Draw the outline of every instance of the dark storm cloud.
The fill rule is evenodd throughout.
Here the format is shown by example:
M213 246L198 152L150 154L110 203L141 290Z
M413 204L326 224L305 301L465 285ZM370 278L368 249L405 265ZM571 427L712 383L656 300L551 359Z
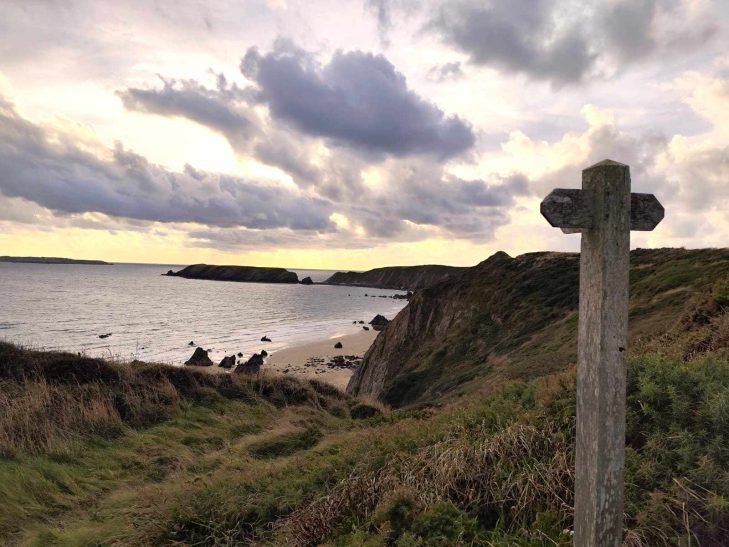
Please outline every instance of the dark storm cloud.
M708 20L689 23L684 12L684 6L677 0L622 0L604 6L598 11L595 26L605 37L608 49L622 62L628 63L644 57L656 51L679 52L692 49L705 43L717 33L718 27L716 23ZM662 32L657 28L657 17L661 14L673 21L675 26L670 31Z
M328 218L332 211L330 203L324 200L306 197L280 187L267 186L236 177L198 171L189 166L182 172L169 171L118 145L105 159L100 159L76 147L66 139L52 139L39 127L21 118L9 103L0 98L0 192L6 196L24 198L54 211L65 213L99 212L114 217L163 222L194 222L217 226L243 226L254 229L331 230L332 226Z
M428 155L442 159L460 154L473 146L475 138L470 125L456 116L448 117L436 106L426 101L409 89L405 79L385 57L357 51L336 53L329 63L322 67L305 51L280 46L264 55L254 48L249 49L240 65L244 75L256 83L258 88L257 99L268 106L273 117L291 124L300 131L315 136L328 138L335 144L345 144L367 151L390 154L395 156Z
M255 127L246 111L246 106L243 100L243 92L234 86L229 86L222 74L218 79L217 89L210 89L193 80L162 80L162 87L146 89L132 88L117 92L125 107L129 110L171 117L177 116L184 117L217 131L224 135L235 148L242 146L243 142L254 133Z
M451 3L443 7L431 23L431 27L438 30L446 41L469 54L471 61L477 64L492 64L508 71L523 72L559 83L579 81L592 64L594 57L590 52L588 43L578 27L569 28L552 40L548 34L552 12L552 2L548 0L512 0L508 2L465 2Z
M535 79L547 80L557 85L579 82L595 69L598 61L608 60L621 66L658 52L683 53L703 44L717 32L717 25L711 21L695 21L688 17L684 4L676 0L625 0L609 3L592 2L579 5L579 9L565 10L565 4L554 0L512 0L505 2L494 0L461 0L444 5L426 26L440 35L445 42L468 54L473 64L494 66L508 72L524 73ZM670 26L657 24L660 16L672 22Z
M606 8L602 16L603 25L608 42L615 50L622 59L629 59L633 57L647 55L655 46L655 39L649 30L656 12L656 3L652 0L634 0L630 2L623 1L615 3Z

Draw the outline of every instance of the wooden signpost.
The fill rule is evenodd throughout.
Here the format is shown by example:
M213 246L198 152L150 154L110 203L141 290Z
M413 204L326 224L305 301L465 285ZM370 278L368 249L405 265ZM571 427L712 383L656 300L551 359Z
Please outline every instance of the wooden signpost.
M651 231L664 217L664 208L652 194L631 194L629 166L605 159L582 172L582 189L555 189L541 203L541 212L552 226L561 228L566 233L581 232L580 278L576 415L575 496L574 545L580 547L610 547L622 545L623 510L626 392L625 354L627 345L630 230Z

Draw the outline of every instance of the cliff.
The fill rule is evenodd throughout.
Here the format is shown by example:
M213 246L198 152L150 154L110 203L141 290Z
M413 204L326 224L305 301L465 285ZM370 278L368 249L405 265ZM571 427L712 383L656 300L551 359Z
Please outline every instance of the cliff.
M334 274L325 281L326 284L359 286L388 289L407 290L413 291L424 288L444 280L450 276L458 274L469 268L465 268L437 265L422 265L420 266L406 266L378 268L363 272L338 272Z
M112 265L114 264L99 260L85 260L64 258L52 257L22 257L0 256L0 262L19 263L59 264L72 264L95 265Z
M579 255L562 253L531 253L512 258L504 253L498 253L476 266L416 293L407 305L378 336L348 385L348 394L379 399L395 407L428 402L516 379L526 379L565 369L575 363L578 292ZM680 357L723 342L712 329L719 320L729 322L725 313L729 308L729 250L656 249L631 251L631 287L630 332L631 343L646 347L661 337L656 349L662 349L670 340ZM729 345L729 329L724 344Z
M223 266L199 264L187 266L187 267L177 272L168 271L167 275L181 277L191 279L198 279L222 281L247 282L280 283L298 283L298 277L296 273L287 270L283 268L278 268L243 266Z

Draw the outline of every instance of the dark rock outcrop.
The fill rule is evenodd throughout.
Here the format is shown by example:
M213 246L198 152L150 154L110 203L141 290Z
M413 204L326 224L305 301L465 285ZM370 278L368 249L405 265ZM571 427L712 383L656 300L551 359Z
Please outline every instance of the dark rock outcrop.
M347 285L389 289L407 290L412 291L430 286L452 276L467 270L466 268L436 265L384 267L362 272L338 272L329 277L324 283L336 285Z
M313 285L314 283L311 277L306 277L300 281L300 284L305 285Z
M268 352L264 349L265 350L261 350L260 354L262 357L266 357L268 356Z
M260 369L264 362L263 357L259 354L254 354L249 360L244 363L240 364L235 368L234 373L258 373Z
M234 367L236 364L236 357L237 356L233 355L231 356L227 356L222 359L218 366L224 368L228 369Z
M213 365L213 363L209 356L207 351L197 346L192 356L183 364L191 366L209 366Z
M265 336L264 335L261 339L262 342L271 342L271 339L269 337Z
M177 272L168 273L167 275L181 277L189 279L198 279L222 281L247 282L280 283L298 283L298 278L297 274L282 268L276 268L245 266L223 266L200 264L196 264L187 267Z
M374 330L379 331L383 329L388 325L389 321L388 319L378 313L369 323L373 328Z
M339 349L340 349L344 346L343 345L341 342L337 342L334 346L334 348Z
M101 339L105 339L113 335L111 334L113 333L105 333L107 334L103 334L99 335L100 340Z

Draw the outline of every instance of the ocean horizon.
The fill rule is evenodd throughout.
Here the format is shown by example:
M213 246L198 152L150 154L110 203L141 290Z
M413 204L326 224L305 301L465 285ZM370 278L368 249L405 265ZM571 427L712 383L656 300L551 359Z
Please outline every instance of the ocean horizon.
M117 263L112 267L99 265L0 263L0 303L0 339L38 349L67 351L124 361L137 360L182 365L192 354L191 341L207 350L215 363L227 355L240 352L247 356L264 349L270 352L305 343L357 332L362 328L353 321L370 321L377 313L392 318L407 302L389 297L402 291L347 286L225 282L169 277L162 274L181 265ZM325 281L335 270L288 268L302 278L309 276L315 282ZM270 343L260 342L263 335L272 339Z

